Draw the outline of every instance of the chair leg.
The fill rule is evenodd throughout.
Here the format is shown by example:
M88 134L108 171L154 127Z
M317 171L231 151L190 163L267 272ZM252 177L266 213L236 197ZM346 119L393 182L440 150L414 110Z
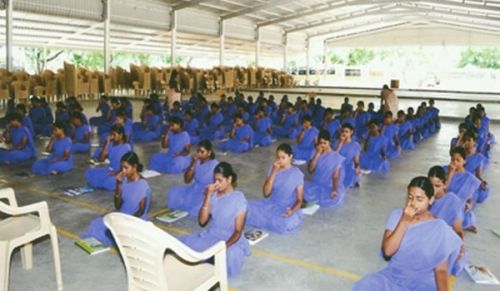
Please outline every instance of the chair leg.
M55 271L57 287L57 290L62 291L63 289L63 285L61 269L60 256L59 252L58 239L56 227L52 226L50 232L50 237L52 248L54 260Z
M10 250L8 246L8 243L4 242L0 242L0 290L3 291L8 291L9 282L10 264Z
M22 265L25 270L29 270L32 268L33 264L32 256L33 258L32 251L32 243L28 243L21 247L21 259Z

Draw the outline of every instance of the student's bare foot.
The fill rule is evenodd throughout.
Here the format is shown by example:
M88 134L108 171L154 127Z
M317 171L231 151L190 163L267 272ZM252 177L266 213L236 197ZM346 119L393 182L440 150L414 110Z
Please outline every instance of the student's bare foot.
M470 227L465 229L465 230L476 234L478 231L477 227L476 226L472 226Z
M357 181L354 185L355 188L359 188L360 187L360 183L358 182Z

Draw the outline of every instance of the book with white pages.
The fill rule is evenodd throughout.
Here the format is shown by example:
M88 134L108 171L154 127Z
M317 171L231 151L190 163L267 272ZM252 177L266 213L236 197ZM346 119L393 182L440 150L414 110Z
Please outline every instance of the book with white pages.
M146 179L152 178L155 177L161 176L161 173L154 170L153 170L148 169L141 172L141 176Z
M252 246L258 243L264 239L269 236L269 232L259 229L251 228L244 232L244 235L245 237L248 241L251 246Z
M187 216L189 212L179 210L169 209L165 209L165 210L156 216L156 219L166 223L172 223L181 219Z
M495 285L500 285L500 282L491 271L487 268L483 266L476 265L470 264L465 265L465 270L469 276L474 282L478 284Z
M315 214L320 207L316 202L306 202L308 203L303 203L301 206L301 210L303 214L307 215L311 215Z
M107 165L110 164L110 163L109 159L107 159L102 162L96 161L98 160L91 159L90 158L89 163L95 166L103 165Z

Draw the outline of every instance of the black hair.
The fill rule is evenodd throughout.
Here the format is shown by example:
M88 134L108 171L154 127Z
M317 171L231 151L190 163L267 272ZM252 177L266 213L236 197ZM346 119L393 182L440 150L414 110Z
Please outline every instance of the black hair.
M73 112L70 117L70 119L77 119L81 121L83 123L84 123L83 114L80 112Z
M110 132L115 132L122 135L122 142L124 142L126 141L126 137L125 130L123 126L119 124L114 124L111 128Z
M384 119L389 116L393 117L393 113L390 111L388 111L384 113Z
M312 122L312 117L308 114L307 114L303 116L301 120L303 122L305 121Z
M213 145L209 140L205 139L203 140L202 140L198 143L198 147L201 147L205 149L206 150L211 152L210 157L211 160L215 159L215 153L213 149Z
M233 119L240 119L244 121L243 115L240 113L236 113L235 115L234 113Z
M62 108L66 109L66 105L63 103L65 102L59 101L56 103L56 108Z
M6 120L9 122L13 120L16 120L22 123L23 118L20 114L16 113L10 113L6 116Z
M237 179L237 175L234 171L232 165L226 162L221 162L215 167L214 171L214 175L216 174L220 174L225 178L229 178L230 176L232 180L231 182L234 188L235 185L236 187Z
M180 108L181 104L179 101L174 101L173 104L173 106L179 106Z
M257 107L256 111L255 109L255 114L257 114L259 112L263 112L264 114L265 111L263 107L259 106L260 107Z
M378 128L378 124L376 120L375 119L371 119L368 124L369 126L373 124L377 126Z
M330 108L325 109L324 114L324 116L328 114L333 115L334 113L333 109L329 107Z
M404 116L405 114L406 113L402 110L400 110L397 112L397 116Z
M193 112L189 110L186 110L184 113L184 115L188 115L192 117L193 117Z
M115 116L118 117L118 116L123 118L126 119L127 119L127 115L126 111L122 108L118 108L116 111Z
M62 129L64 132L66 129L66 125L65 123L60 121L57 121L53 123L53 127L55 128Z
M176 116L173 116L169 118L169 123L171 123L178 124L182 129L184 125L184 124L183 120L180 118Z
M120 100L116 97L112 97L114 98L111 98L111 103L116 104L120 104Z
M214 108L219 109L219 105L217 103L213 102L210 106L210 108Z
M331 137L330 138L330 133L326 130L321 130L318 135L318 142L321 139L328 141L330 141Z
M133 167L135 166L137 170L139 173L142 172L143 168L143 165L140 163L138 155L134 152L132 151L130 151L126 153L121 157L120 162L126 162L132 166Z
M342 126L342 128L348 128L352 131L354 132L354 127L349 123L343 123Z
M358 107L360 105L364 106L364 101L361 100L357 102Z
M24 104L20 103L21 104L17 104L15 108L17 109L15 110L20 110L24 112L25 115L26 113L26 106Z
M459 124L459 130L463 128L464 129L468 129L468 127L467 123L463 122Z
M463 147L459 146L455 147L450 150L450 156L454 156L452 155L457 154L461 155L464 160L466 160L467 155L465 149Z
M467 140L472 139L475 141L477 141L477 135L475 131L471 129L470 129L466 130L466 131L463 136L463 140Z
M422 189L427 197L427 198L431 199L434 195L434 188L432 184L429 179L429 178L423 176L420 176L413 178L408 185L408 190L413 187L416 187Z
M434 177L438 178L442 181L445 182L446 180L446 173L443 167L438 165L431 167L427 174L428 178Z
M276 152L278 151L282 151L283 152L289 156L292 156L293 154L293 152L291 146L287 143L282 143L277 147Z

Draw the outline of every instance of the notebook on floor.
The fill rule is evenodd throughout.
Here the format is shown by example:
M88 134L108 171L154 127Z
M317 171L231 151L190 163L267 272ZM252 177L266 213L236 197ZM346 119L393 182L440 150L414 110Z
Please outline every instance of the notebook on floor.
M187 216L188 212L183 211L179 210L167 209L166 210L157 215L156 218L158 220L167 223L172 223L181 219Z
M157 172L158 171L151 170L147 169L149 170L145 170L141 172L141 176L146 179L152 178L155 177L161 176L161 173Z
M469 276L475 283L479 284L496 285L500 285L500 283L498 280L488 268L482 266L470 264L465 265L465 270Z
M72 187L64 190L63 193L65 195L73 197L79 196L88 193L93 192L94 190L93 188L84 186L85 187Z
M91 238L81 239L76 239L75 244L83 250L90 255L94 255L109 251L110 247L104 244L100 241L93 237L89 237Z
M248 240L249 244L253 246L254 245L258 243L264 239L268 236L269 236L269 232L259 229L248 229L244 234L245 238Z

